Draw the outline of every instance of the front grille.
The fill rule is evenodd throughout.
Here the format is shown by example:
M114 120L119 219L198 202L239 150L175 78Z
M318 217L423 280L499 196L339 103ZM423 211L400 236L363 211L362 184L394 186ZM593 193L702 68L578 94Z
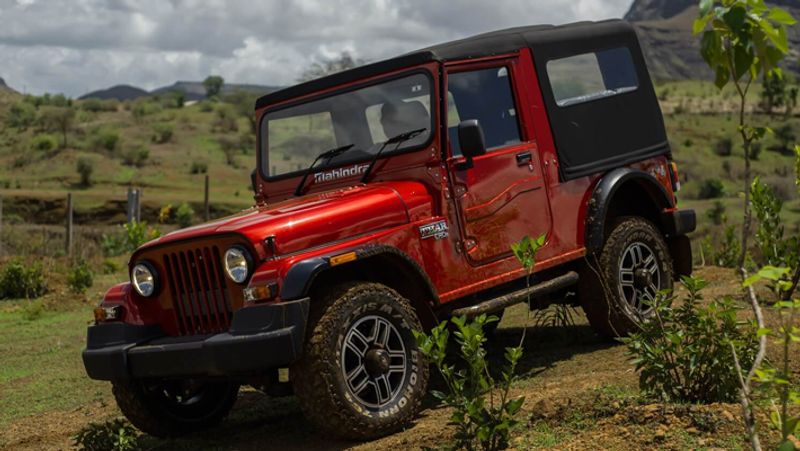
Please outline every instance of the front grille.
M193 335L215 333L228 330L232 314L231 303L231 294L222 268L218 246L206 246L193 249L189 249L163 254L165 274L177 321L179 335Z

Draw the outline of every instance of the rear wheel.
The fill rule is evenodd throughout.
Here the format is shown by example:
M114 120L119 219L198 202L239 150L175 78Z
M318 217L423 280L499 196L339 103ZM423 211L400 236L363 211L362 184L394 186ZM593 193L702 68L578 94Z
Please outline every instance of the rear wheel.
M292 367L291 376L295 391L305 414L317 427L331 434L351 439L362 440L384 436L407 426L418 412L427 389L428 375L427 362L417 348L412 331L422 329L416 314L408 301L395 291L383 285L370 283L361 283L341 286L319 299L312 310L303 357Z
M639 324L652 316L651 304L660 291L673 289L673 267L668 247L660 231L651 222L639 217L623 217L616 221L597 259L589 261L593 268L585 268L582 274L579 291L582 305L590 323L600 334L611 338L626 336L637 329Z
M236 401L239 385L225 382L163 381L147 382L135 381L113 381L113 393L120 409L133 425L144 432L159 437L168 437L203 431L220 423L230 411Z

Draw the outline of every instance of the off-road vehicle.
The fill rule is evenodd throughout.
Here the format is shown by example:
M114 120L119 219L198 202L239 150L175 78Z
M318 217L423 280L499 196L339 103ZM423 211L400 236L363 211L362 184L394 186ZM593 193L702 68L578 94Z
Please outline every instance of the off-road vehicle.
M371 439L409 426L426 393L430 370L412 335L454 315L472 316L531 300L531 309L567 298L583 306L591 324L604 336L623 336L649 317L648 301L692 269L688 233L695 229L695 212L675 207L679 180L656 95L634 30L622 20L557 26L533 26L494 32L437 46L321 78L263 96L255 104L258 129L256 169L252 177L256 205L238 215L170 233L139 248L130 259L130 281L112 287L96 310L83 359L90 378L111 381L118 405L135 426L153 435L166 436L204 429L220 421L231 409L242 383L268 389L289 381L307 417L322 430L347 438ZM531 287L524 284L525 271L511 253L511 244L528 235L547 237L539 252Z

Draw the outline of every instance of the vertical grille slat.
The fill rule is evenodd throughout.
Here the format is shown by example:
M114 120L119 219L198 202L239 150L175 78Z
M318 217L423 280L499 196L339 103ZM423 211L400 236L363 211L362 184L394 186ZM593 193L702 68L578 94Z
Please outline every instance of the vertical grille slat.
M166 282L171 298L176 318L178 334L183 335L191 335L223 332L230 327L231 315L231 295L220 262L220 254L217 246L207 246L199 245L192 249L183 248L163 255Z

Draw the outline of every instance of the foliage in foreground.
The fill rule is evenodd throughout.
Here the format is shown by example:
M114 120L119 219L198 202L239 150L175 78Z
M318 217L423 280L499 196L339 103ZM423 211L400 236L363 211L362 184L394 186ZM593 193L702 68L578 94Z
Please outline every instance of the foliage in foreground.
M79 431L73 438L77 449L81 451L133 451L141 449L139 442L139 432L123 419L117 419L103 423L91 423Z
M104 235L102 239L101 246L105 256L112 257L121 255L127 252L132 252L148 241L158 238L161 234L158 228L148 226L147 222L138 222L134 221L123 225L124 233L117 235Z
M40 263L27 264L19 258L8 263L0 274L0 299L7 298L15 299L20 298L32 299L43 295L47 290L42 267Z
M743 367L752 364L757 350L756 330L748 323L738 322L733 301L729 299L711 301L708 306L701 305L702 296L700 292L708 284L702 279L685 277L682 281L689 293L680 306L671 307L676 298L661 296L652 303L653 319L642 324L640 331L622 340L627 345L628 353L638 372L640 388L646 394L668 402L696 402L707 403L736 401L740 385L734 362L734 349Z
M67 280L70 290L76 293L83 293L88 289L92 287L94 282L94 275L89 266L86 262L80 261L71 268L67 276Z
M455 449L478 450L497 450L508 448L510 429L518 423L514 416L520 411L525 397L510 399L509 394L511 384L516 380L515 371L523 351L521 347L506 348L505 355L506 365L498 381L489 372L484 345L487 340L483 329L486 325L499 321L498 317L482 315L470 323L464 318L452 318L452 324L456 326L455 339L463 365L459 369L447 361L447 351L450 335L447 322L443 322L431 331L430 335L415 333L420 350L432 361L445 381L447 392L432 391L432 395L454 410L449 422L456 426Z

